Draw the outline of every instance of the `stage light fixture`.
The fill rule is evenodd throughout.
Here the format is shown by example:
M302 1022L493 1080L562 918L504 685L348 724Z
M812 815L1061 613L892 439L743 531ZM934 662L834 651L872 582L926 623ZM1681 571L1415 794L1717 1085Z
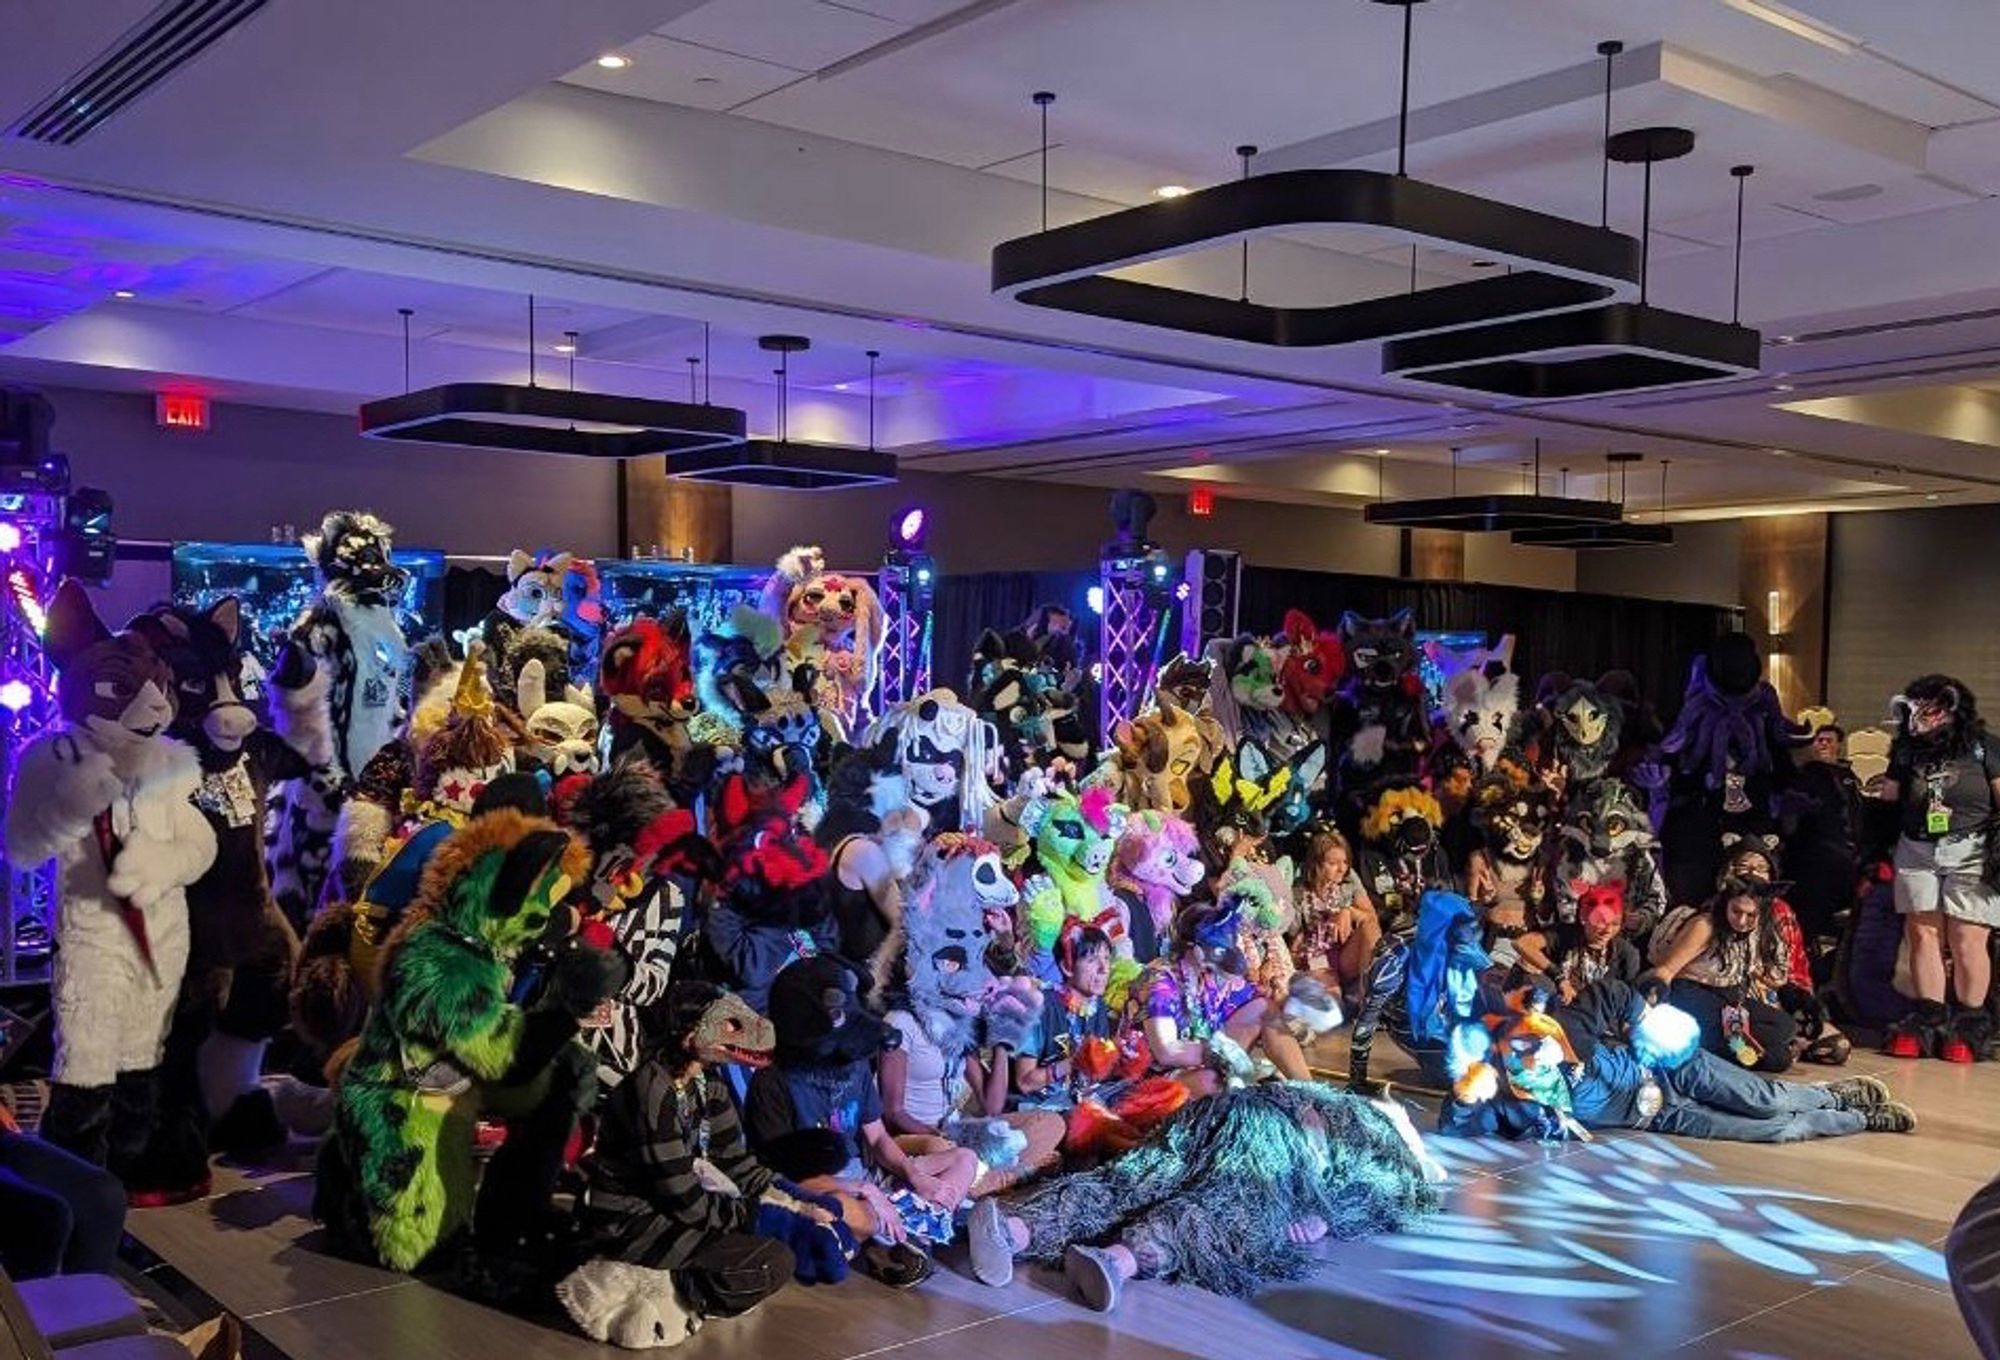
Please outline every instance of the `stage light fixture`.
M921 549L924 544L927 528L927 513L922 507L913 507L904 511L897 519L896 537L899 547L913 551Z

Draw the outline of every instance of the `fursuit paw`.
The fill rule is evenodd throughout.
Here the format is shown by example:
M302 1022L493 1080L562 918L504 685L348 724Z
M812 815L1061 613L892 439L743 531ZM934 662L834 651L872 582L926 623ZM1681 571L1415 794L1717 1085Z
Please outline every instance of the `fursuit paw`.
M670 1272L616 1261L592 1260L577 1268L555 1286L555 1293L574 1323L589 1338L628 1349L641 1350L673 1347L694 1335L702 1320L679 1296Z
M604 1002L616 995L630 978L630 963L619 954L578 944L567 948L556 956L548 972L546 996L551 1007L579 1020L590 1015Z
M803 1285L834 1284L843 1281L849 1272L848 1256L836 1218L833 1222L822 1222L811 1216L767 1201L758 1206L754 1230L757 1235L782 1242L791 1250L794 1260L794 1280Z
M48 791L51 810L66 823L86 825L120 798L125 790L124 780L118 774L110 756L100 751L84 747L71 738L60 738L50 747L59 772Z

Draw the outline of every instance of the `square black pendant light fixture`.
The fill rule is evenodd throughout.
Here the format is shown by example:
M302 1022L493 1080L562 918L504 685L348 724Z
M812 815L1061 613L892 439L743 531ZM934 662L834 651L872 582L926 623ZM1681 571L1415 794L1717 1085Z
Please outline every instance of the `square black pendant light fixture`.
M1510 537L1515 545L1560 548L1582 551L1672 545L1675 540L1674 530L1664 522L1640 522L1622 518L1611 524L1579 523L1559 527L1518 529ZM1619 468L1620 491L1617 507L1622 516L1625 502L1626 469L1644 456L1636 452L1613 452L1606 455L1608 464ZM1661 515L1665 513L1666 477L1669 460L1661 461Z
M1761 334L1736 322L1740 311L1743 193L1752 166L1733 167L1738 184L1735 303L1728 323L1651 306L1645 299L1646 251L1642 251L1641 299L1584 311L1511 320L1473 329L1392 340L1383 346L1383 375L1439 389L1527 400L1595 398L1734 380L1758 374L1761 364ZM1649 244L1652 168L1655 163L1687 156L1694 146L1694 133L1678 127L1629 129L1606 140L1607 160L1645 166L1645 190L1641 242Z
M669 478L735 485L801 490L835 490L897 481L897 457L874 447L876 351L869 350L869 444L867 448L795 442L788 439L788 387L790 355L810 348L810 340L803 336L771 335L759 337L759 347L779 355L779 436L775 439L744 439L732 445L671 453L665 461L665 473Z
M1536 440L1532 465L1534 490L1518 493L1459 495L1399 500L1380 499L1364 507L1364 521L1388 527L1440 529L1466 532L1553 531L1582 526L1615 526L1623 511L1617 502L1543 495L1540 440ZM1456 486L1458 449L1453 449L1453 482Z
M359 430L364 437L389 441L618 460L665 452L711 450L743 442L748 421L741 409L575 390L576 332L567 332L558 350L570 356L570 380L566 390L536 383L535 300L528 298L529 383L462 382L409 391L411 308L401 308L405 393L362 404Z
M1322 168L1248 176L1249 147L1238 148L1247 168L1243 179L1050 230L1047 221L1048 108L1054 94L1035 95L1042 112L1043 230L999 244L992 254L992 290L1029 305L1197 334L1280 347L1330 346L1441 332L1515 318L1556 314L1637 298L1642 271L1640 243L1624 234L1412 179L1406 173L1411 13L1420 0L1374 0L1404 8L1403 83L1396 172ZM1247 239L1318 226L1336 226L1370 232L1391 243L1444 248L1512 267L1508 274L1329 306L1290 306L1249 300ZM1111 276L1114 271L1239 240L1246 241L1245 284L1238 299Z
M503 383L472 382L447 384L365 403L360 409L361 434L373 439L610 459L621 459L667 452L723 449L745 440L747 416L740 410L644 398Z

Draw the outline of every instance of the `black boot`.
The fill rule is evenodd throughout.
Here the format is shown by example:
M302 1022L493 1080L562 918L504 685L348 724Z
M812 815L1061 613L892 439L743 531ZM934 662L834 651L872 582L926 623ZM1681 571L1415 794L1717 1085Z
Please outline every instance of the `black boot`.
M1985 1008L1961 1009L1952 1016L1948 1032L1944 1033L1937 1052L1939 1057L1947 1062L1966 1064L1987 1060L1992 1056L1993 1024Z
M40 1134L47 1141L96 1165L105 1165L108 1158L113 1106L113 1086L82 1087L58 1082L51 1084L49 1099L40 1127Z
M128 1186L128 1198L133 1207L156 1207L185 1202L206 1195L209 1185L204 1132L198 1125L177 1130L175 1141L189 1144L169 1150L162 1147L161 1098L161 1074L158 1068L120 1074L115 1087L108 1167Z

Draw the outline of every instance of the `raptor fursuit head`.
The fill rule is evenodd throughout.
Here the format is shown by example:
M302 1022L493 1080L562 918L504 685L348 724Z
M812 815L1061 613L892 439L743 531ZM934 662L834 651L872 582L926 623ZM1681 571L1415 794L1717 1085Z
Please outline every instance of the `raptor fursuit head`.
M1173 922L1183 903L1199 888L1207 876L1194 826L1180 817L1154 810L1133 811L1118 842L1107 881L1125 905L1135 942L1153 941L1152 951L1138 950L1142 964L1163 953L1169 942Z
M1032 839L1037 872L1023 887L1024 908L1017 933L1033 974L1052 986L1061 981L1053 951L1065 919L1074 917L1103 929L1113 939L1114 953L1129 965L1133 949L1120 906L1107 885L1107 875L1128 811L1116 803L1110 790L1099 786L1078 795L1059 793L1033 800L1023 810L1021 826Z
M886 636L884 611L872 586L862 577L826 571L823 551L817 547L796 547L778 560L776 570L765 586L761 608L784 625L787 660L793 666L811 664L817 677L815 698L838 738L861 731L870 716L870 702L879 674L880 657Z
M1286 648L1279 673L1284 710L1302 719L1313 720L1337 688L1346 672L1347 656L1338 633L1321 631L1308 614L1295 609L1284 614L1283 627Z
M597 1008L616 984L618 970L609 956L591 949L561 953L548 973L542 1000L529 1010L509 1002L515 959L564 921L561 903L588 872L589 854L579 841L549 822L502 810L479 818L451 837L426 868L420 895L382 950L377 999L338 1081L334 1135L320 1162L315 1210L342 1244L396 1270L412 1271L471 1223L475 1191L473 1128L483 1114L528 1116L591 1095L587 1061L572 1043L579 1017ZM486 1174L486 1194L497 1198L536 1196L535 1178L501 1165L500 1156L519 1152L512 1138ZM537 1119L567 1137L568 1119Z
M613 758L637 747L671 781L693 745L687 726L697 711L697 696L685 619L677 612L660 619L637 617L608 635L603 641L597 688L606 703Z
M195 753L166 734L175 716L173 673L138 633L106 630L80 584L65 580L50 603L42 645L58 670L57 695L62 722L23 748L5 815L5 852L13 864L27 866L59 857L61 911L55 930L57 961L52 990L57 1029L51 1100L41 1132L53 1141L93 1161L126 1160L138 1152L150 1131L153 1079L190 946L184 889L208 870L217 853L214 832L193 801L202 780Z
M1667 895L1654 855L1651 823L1634 792L1620 780L1606 778L1571 793L1561 828L1561 855L1554 873L1554 915L1563 923L1575 922L1582 888L1615 882L1624 884L1627 932L1642 937L1650 933L1668 908Z
M1343 785L1351 788L1380 777L1414 776L1429 734L1411 612L1404 609L1385 619L1365 619L1349 611L1340 621L1339 636L1346 651L1349 673L1343 692L1345 706L1339 731L1346 744L1343 762Z
M869 730L865 743L871 746L893 739L911 801L927 813L932 831L981 832L996 803L994 785L1002 775L1000 738L995 728L948 689L935 689L890 708Z
M366 511L336 510L326 514L318 531L305 534L300 542L322 581L321 595L292 627L291 636L328 674L328 706L334 740L334 761L326 775L290 784L280 807L271 864L274 895L295 928L301 928L318 903L328 875L340 798L377 752L394 739L401 719L399 696L409 650L395 612L409 578L392 560L393 532L388 524Z
M258 1078L265 1045L286 1023L289 976L297 941L271 895L265 863L265 810L274 787L324 769L333 758L325 704L327 677L298 646L285 645L267 691L273 701L275 732L246 699L241 608L232 596L206 610L162 605L130 623L172 670L179 705L171 733L196 750L203 780L194 800L216 837L217 857L210 869L186 889L192 941L189 968L171 1029L160 1133L142 1181L167 1194L198 1185L206 1177L211 1115L220 1144L238 1155L268 1149L283 1136Z
M1555 756L1566 769L1571 785L1604 778L1619 747L1623 721L1623 706L1601 694L1593 684L1579 681L1562 694L1553 705Z
M1028 977L996 978L987 959L990 946L1012 926L1009 910L1016 896L1000 865L998 849L974 837L948 834L927 845L903 888L900 940L912 1010L933 1041L948 1055L968 1054L978 1045L1004 1044L1020 1052L1041 1013L1040 988Z
M1120 801L1129 807L1184 814L1192 806L1194 783L1210 770L1226 748L1222 729L1212 718L1183 709L1163 690L1158 693L1156 707L1129 721L1119 721L1112 730L1112 747L1102 768L1114 783Z

